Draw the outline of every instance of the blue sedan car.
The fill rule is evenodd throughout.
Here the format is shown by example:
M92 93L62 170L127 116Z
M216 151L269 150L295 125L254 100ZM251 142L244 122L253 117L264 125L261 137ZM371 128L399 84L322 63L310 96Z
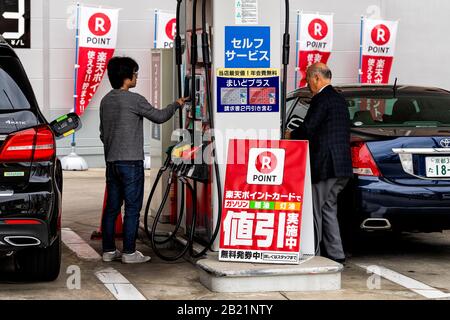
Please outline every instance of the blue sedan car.
M347 99L351 122L351 146L354 177L341 195L339 201L339 216L352 231L359 230L373 231L382 230L432 232L450 229L450 92L439 88L408 86L372 85L337 86L335 88ZM311 95L306 87L290 93L288 97L287 120L288 128L295 129L299 121L303 121L309 106Z

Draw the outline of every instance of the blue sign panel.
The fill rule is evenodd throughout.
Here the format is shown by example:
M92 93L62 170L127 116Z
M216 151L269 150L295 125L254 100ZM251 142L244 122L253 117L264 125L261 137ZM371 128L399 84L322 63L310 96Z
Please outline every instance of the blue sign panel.
M270 68L270 62L271 58L270 53L270 27L252 26L225 26L225 68Z
M217 112L231 113L256 112L279 112L279 71L276 69L219 69L217 72Z

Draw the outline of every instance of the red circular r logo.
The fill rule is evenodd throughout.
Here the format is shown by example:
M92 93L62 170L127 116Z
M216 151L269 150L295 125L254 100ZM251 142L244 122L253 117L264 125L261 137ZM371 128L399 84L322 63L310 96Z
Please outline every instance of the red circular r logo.
M376 45L381 46L386 45L389 41L391 36L389 28L386 25L380 24L376 26L372 29L371 36L372 40Z
M105 35L110 31L111 27L111 22L109 18L106 14L102 13L95 13L97 14L92 15L90 19L89 20L88 25L91 32L96 36L103 36Z
M168 38L173 41L176 35L176 19L174 18L175 19L171 19L166 25L165 31Z
M263 152L257 156L255 165L257 170L263 174L269 174L275 170L277 166L278 161L276 156L271 152L267 151L266 151L264 152Z
M320 19L315 19L310 22L310 23L308 27L308 31L311 37L316 40L318 41L322 40L327 36L328 32L328 27L325 21L324 21Z

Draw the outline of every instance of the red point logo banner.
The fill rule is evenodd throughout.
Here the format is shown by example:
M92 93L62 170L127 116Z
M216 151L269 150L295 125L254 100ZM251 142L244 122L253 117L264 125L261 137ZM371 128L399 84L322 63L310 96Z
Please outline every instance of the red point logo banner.
M284 176L285 150L283 149L279 149L273 148L271 149L257 148L250 149L248 166L247 177L247 183L250 184L275 185L282 185Z
M270 263L297 264L299 260L299 251L307 255L308 249L308 238L313 243L313 233L309 238L305 236L309 228L313 229L312 203L305 190L309 190L310 186L308 147L308 141L238 140L233 139L229 141L226 174L225 179L219 250L219 260L254 263Z
M89 30L96 36L104 36L110 31L111 27L111 21L107 15L103 13L96 13L90 17L88 24Z
M389 29L386 25L382 24L379 24L372 29L371 36L372 40L376 45L381 46L385 45L389 42L390 38L390 33Z
M324 21L320 19L315 19L310 22L310 23L308 27L308 31L310 35L314 40L318 40L318 41L322 40L327 36L328 32L328 27L325 21Z
M88 7L80 6L79 36L78 61L76 91L76 111L79 115L83 114L97 91L106 73L106 68L109 61L113 55L116 47L119 9L105 9L93 7Z
M164 12L157 10L155 14L156 24L155 34L154 47L163 49L172 48L174 44L173 44L176 34L176 17L175 13L168 12Z
M113 49L116 47L118 20L119 9L104 9L93 7L87 7L81 6L80 9L79 36L79 47L100 48L106 48Z
M364 21L362 58L361 77L361 83L366 83L385 84L389 82L390 70L391 70L395 53L395 45L398 27L398 21L390 21L366 19Z
M268 151L263 151L265 152L262 152L257 156L255 165L257 170L261 173L266 174L268 174L272 172L276 169L277 165L277 158L272 152Z
M170 40L174 41L176 34L176 18L173 18L167 23L165 28L166 34L166 35Z
M332 50L333 42L333 15L305 14L300 14L300 27L299 40L300 44L298 53L299 57L298 68L300 76L300 81L299 86L303 87L307 85L305 80L307 68L311 65L318 62L327 63Z

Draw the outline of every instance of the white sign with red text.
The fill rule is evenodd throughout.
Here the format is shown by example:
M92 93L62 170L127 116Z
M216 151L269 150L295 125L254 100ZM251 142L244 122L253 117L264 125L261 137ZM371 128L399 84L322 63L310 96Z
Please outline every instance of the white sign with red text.
M116 47L119 9L106 9L80 6L80 13L79 36L78 63L78 67L76 89L76 112L80 115L82 115L96 92L106 72L107 65L114 53Z
M392 21L365 19L364 22L363 36L361 74L361 83L369 83L384 84L388 83L391 69L395 52L395 47L398 25L398 21Z
M301 14L300 17L301 25L300 23L299 50L299 63L298 67L301 75L299 87L303 87L306 86L306 70L311 65L318 62L327 63L331 53L333 44L333 15L305 14Z
M230 140L228 155L220 239L219 260L258 263L298 264L302 259L302 255L314 255L314 236L308 146L308 141L246 140Z
M176 34L176 15L173 13L169 13L165 12L157 11L156 17L157 19L155 48L164 49L171 49L174 45L174 41Z

